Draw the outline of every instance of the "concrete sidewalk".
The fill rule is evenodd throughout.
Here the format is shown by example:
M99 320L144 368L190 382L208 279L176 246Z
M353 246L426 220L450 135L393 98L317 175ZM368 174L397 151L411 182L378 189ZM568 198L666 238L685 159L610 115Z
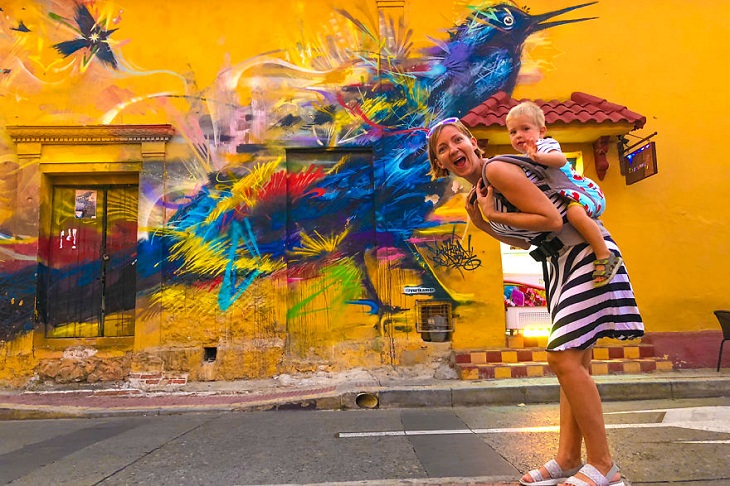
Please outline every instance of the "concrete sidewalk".
M210 411L296 410L339 410L364 408L446 407L543 403L558 402L559 388L555 377L468 381L414 375L392 370L357 370L335 374L319 373L294 376L282 375L270 380L248 380L221 382L192 382L173 390L139 390L126 385L110 388L49 387L35 390L0 390L0 419L13 419L170 414ZM695 398L730 396L730 370L693 369L630 375L607 375L595 377L604 401Z

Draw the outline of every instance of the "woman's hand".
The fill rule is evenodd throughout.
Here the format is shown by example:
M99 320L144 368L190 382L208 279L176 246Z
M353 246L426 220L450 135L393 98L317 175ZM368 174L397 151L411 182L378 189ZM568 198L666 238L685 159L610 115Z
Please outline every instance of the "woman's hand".
M484 230L488 224L485 220L479 206L479 199L480 195L478 189L479 184L472 187L471 191L467 195L465 208L469 217L477 227Z
M492 219L495 212L494 196L493 187L482 179L480 179L475 189L477 206L481 209L482 216L488 220Z

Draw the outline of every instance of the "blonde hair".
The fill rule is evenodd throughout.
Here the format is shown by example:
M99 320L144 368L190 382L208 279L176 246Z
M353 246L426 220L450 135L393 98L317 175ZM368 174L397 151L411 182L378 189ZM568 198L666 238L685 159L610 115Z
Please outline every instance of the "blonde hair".
M454 121L445 122L435 125L429 133L428 140L428 156L430 164L430 169L429 173L432 180L436 180L448 176L449 174L448 170L439 166L437 161L436 146L438 138L442 130L448 126L454 126L457 130L470 139L474 137L473 136L469 129L460 121ZM483 157L483 152L479 147L475 147L475 152L480 158Z
M532 119L532 121L536 124L538 128L543 128L546 126L544 113L538 105L530 101L524 101L510 109L506 117L506 121L509 121L513 118L519 116L526 116Z

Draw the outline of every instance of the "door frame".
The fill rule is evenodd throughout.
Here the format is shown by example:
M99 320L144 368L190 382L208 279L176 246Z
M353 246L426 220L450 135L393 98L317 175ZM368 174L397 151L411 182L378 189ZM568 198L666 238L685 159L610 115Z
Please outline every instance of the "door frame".
M28 187L27 194L17 195L38 209L38 224L36 237L50 233L53 188L57 181L72 179L76 182L103 178L104 182L112 179L121 183L132 181L141 187L140 179L146 171L154 172L164 179L166 175L166 146L175 133L172 125L99 125L77 126L9 126L5 128L16 145L19 165L24 168L22 174L24 185ZM34 346L59 351L75 345L86 345L101 348L109 347L118 350L133 350L135 336L82 338L45 338L45 326L39 321L37 312L33 337ZM38 245L39 260L48 256L48 249ZM164 220L164 212L161 207L159 219ZM135 325L135 335L139 334L137 319Z

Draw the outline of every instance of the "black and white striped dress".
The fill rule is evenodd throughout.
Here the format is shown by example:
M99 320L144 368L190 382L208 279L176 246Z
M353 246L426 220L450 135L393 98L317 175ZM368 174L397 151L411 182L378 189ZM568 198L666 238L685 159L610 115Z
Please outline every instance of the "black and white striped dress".
M548 299L548 308L553 322L547 346L547 351L560 351L570 349L586 349L594 345L599 338L631 339L641 337L645 331L625 266L621 268L609 284L594 288L592 274L594 267L595 254L586 242L577 245L564 247L557 257L549 259L547 263L546 288ZM501 235L533 240L542 233L519 229L500 224L490 223L495 232ZM516 208L502 197L496 196L496 209L503 212L517 212ZM551 200L559 210L565 221L567 202L558 196L552 196ZM523 168L528 178L545 192L549 192L537 175ZM620 255L619 247L605 231L604 238L611 253Z

